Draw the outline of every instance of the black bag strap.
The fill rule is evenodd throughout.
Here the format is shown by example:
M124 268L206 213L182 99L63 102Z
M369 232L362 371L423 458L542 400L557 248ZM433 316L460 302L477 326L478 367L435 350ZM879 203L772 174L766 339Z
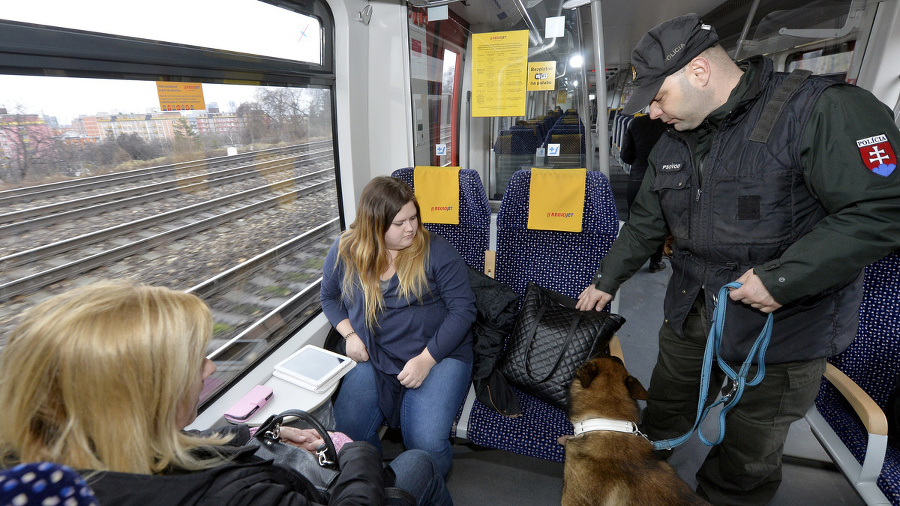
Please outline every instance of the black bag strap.
M777 120L781 114L787 101L797 88L813 73L809 70L795 69L778 87L765 107L756 125L749 138L752 142L766 143L769 138Z
M299 419L305 422L318 432L324 442L325 450L317 453L320 466L336 470L340 470L335 446L328 432L315 417L302 410L287 410L275 415L271 415L259 428L253 437L263 443L267 440L279 440L278 434L285 418L292 417Z
M384 487L385 499L385 506L415 506L417 503L415 497L405 490L395 487Z
M534 342L539 325L550 304L557 303L552 296L547 300L543 301L536 317L534 325L530 332L526 343L525 364L526 372L532 380L540 383L545 381L551 377L559 366L565 354L582 319L582 315L578 314L573 320L567 332L566 340L563 346L559 347L559 353L553 366L543 378L539 379L535 378L530 367L530 355L534 346Z

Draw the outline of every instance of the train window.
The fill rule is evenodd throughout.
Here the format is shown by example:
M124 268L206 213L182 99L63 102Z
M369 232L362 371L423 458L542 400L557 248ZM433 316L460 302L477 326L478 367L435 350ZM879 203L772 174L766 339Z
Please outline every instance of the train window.
M254 0L155 0L151 2L130 2L127 9L121 8L121 2L114 0L91 0L87 2L74 2L67 0L37 0L26 2L11 2L3 7L2 19L17 21L212 48L320 64L322 47L319 19ZM134 23L135 19L154 20L159 22Z
M772 11L759 20L753 32L752 38L743 44L740 54L734 55L740 59L759 54L764 54L774 59L780 70L791 71L797 68L811 70L814 74L830 77L836 80L854 82L856 76L853 67L858 35L866 6L849 0L818 0L800 8Z
M289 35L296 44L283 54L277 37L260 37L264 46L218 46L217 40L248 38L226 23L193 23L192 30L215 33L210 46L143 32L133 23L114 23L107 34L100 25L66 26L43 1L42 16L25 18L22 9L4 10L0 18L0 179L0 347L25 309L52 295L99 279L122 279L192 291L210 305L215 321L209 355L220 368L207 382L201 399L207 401L319 312L318 289L324 255L341 229L335 149L333 45L325 35L334 25L323 1L297 3L298 13L260 2L240 1L207 12L207 16L220 12L244 22L263 12L270 24L247 23L263 32L288 18L307 35ZM164 5L159 2L132 2L126 10L131 15ZM304 37L318 38L315 56L303 53ZM77 8L84 13L117 12L120 8L95 9L82 3ZM174 98L160 90L183 87ZM194 107L169 107L182 98Z
M846 43L819 48L815 50L799 52L788 55L785 64L785 70L789 72L798 69L811 70L813 74L831 77L840 81L846 80L851 68L854 52L855 41L850 41Z

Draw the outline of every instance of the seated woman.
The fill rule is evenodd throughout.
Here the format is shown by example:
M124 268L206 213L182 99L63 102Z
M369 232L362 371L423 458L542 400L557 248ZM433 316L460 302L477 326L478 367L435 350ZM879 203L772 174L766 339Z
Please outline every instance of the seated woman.
M324 262L321 295L323 311L339 333L345 337L347 355L359 363L343 379L334 405L336 428L356 440L364 440L381 447L377 431L386 418L391 427L400 427L406 448L424 449L434 458L445 477L451 468L452 449L449 439L451 426L470 384L473 356L471 327L476 317L473 293L469 285L466 265L454 247L438 235L431 236L419 220L419 208L413 191L402 181L389 177L375 177L363 190L354 222L333 245Z
M247 504L296 505L323 503L318 491L298 473L254 456L255 448L239 446L249 441L249 429L240 425L229 433L202 435L181 430L194 420L204 380L215 371L215 365L203 355L212 333L213 321L208 307L197 296L164 288L100 282L56 296L32 308L11 335L0 361L0 457L3 466L52 460L82 472L101 504L129 505L210 504L242 505ZM328 504L381 504L384 500L384 473L379 452L365 441L345 444L337 456L342 470ZM398 485L424 504L451 504L445 485L426 452L406 452L391 463ZM306 449L318 445L315 432L285 427L281 439Z

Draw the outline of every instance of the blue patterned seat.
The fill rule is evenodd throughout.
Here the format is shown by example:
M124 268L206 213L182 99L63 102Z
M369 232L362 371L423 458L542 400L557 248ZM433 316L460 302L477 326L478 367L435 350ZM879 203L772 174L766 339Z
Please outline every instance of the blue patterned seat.
M430 232L439 234L448 240L454 246L469 266L478 271L483 271L485 260L485 251L489 248L491 211L487 196L479 175L477 171L470 169L461 169L459 175L460 193L459 216L459 225L426 223L425 228ZM402 168L393 172L392 176L406 182L414 191L414 168Z
M608 179L600 172L587 172L586 195L582 233L576 233L527 229L529 193L531 171L523 170L513 175L503 197L497 219L497 279L524 295L528 280L575 298L590 282L602 259L615 239L618 231L617 211ZM557 437L574 431L565 412L532 396L516 390L523 415L517 418L507 418L474 399L468 417L456 433L478 445L560 462L564 460L564 448L557 443Z
M900 257L896 252L865 268L864 298L860 308L860 324L857 336L847 350L829 360L829 366L815 405L806 416L812 430L836 463L868 504L900 504L900 450L887 444L887 423L883 410L900 372ZM869 398L871 410L860 418L833 383L841 384L842 380L851 386L843 390L852 390L857 384L862 390L861 396Z
M22 464L0 472L0 504L7 505L25 505L94 506L100 505L93 492L79 474L67 466L47 462Z

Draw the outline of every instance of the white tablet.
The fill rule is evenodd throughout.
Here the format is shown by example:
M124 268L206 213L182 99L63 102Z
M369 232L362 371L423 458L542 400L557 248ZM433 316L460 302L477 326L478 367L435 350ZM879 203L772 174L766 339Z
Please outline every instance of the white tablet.
M355 364L350 358L313 345L306 345L286 359L275 366L275 371L280 377L289 381L295 379L297 384L316 390L337 376L341 376Z

